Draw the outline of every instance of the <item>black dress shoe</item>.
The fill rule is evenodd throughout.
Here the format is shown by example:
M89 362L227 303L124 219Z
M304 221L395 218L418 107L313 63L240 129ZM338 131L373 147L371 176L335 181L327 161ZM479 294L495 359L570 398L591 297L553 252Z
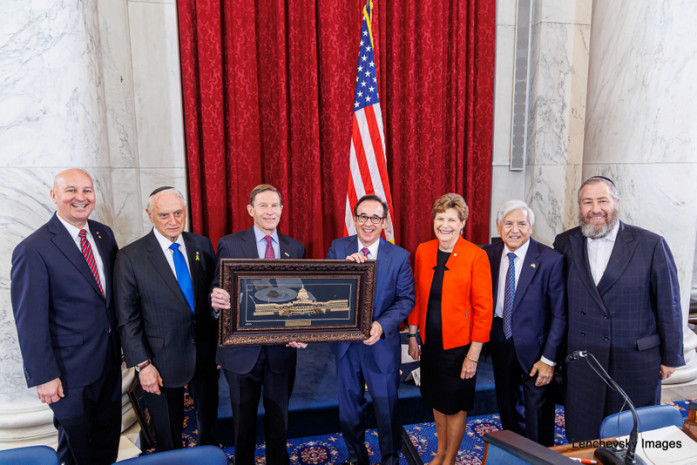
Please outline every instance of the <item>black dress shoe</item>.
M369 465L369 461L363 461L353 462L349 460L347 460L341 465Z

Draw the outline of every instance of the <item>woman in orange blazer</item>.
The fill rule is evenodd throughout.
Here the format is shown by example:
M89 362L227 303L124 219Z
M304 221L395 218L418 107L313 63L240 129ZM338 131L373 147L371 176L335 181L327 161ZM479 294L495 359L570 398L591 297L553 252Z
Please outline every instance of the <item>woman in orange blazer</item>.
M473 409L477 365L483 343L488 342L493 314L492 286L490 267L487 255L483 250L460 237L470 211L461 195L445 194L435 202L432 211L436 239L419 245L415 258L416 305L408 318L409 328L409 354L416 360L421 359L421 392L424 399L433 409L438 439L437 453L430 465L454 464L465 431L467 411ZM416 340L418 328L421 328L421 350Z

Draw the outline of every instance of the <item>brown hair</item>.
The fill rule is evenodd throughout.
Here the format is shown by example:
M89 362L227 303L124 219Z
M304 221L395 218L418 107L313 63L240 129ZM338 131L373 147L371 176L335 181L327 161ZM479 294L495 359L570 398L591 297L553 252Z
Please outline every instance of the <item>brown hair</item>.
M469 213L469 209L463 197L456 193L449 193L443 195L435 201L432 211L434 220L438 213L442 213L451 208L456 210L460 220L466 223Z
M253 205L254 200L257 195L263 192L267 191L271 191L277 193L281 206L283 203L282 196L279 190L273 186L269 184L260 184L253 189L250 194L249 205Z

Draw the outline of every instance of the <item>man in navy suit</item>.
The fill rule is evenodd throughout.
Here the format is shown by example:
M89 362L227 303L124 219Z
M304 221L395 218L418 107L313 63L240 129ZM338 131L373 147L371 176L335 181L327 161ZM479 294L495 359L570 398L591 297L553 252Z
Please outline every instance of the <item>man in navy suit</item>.
M534 224L534 214L524 201L512 200L503 204L497 214L497 228L502 241L485 247L491 267L495 315L488 345L493 361L497 401L503 428L513 431L546 446L554 446L554 422L555 410L554 393L550 384L566 333L566 298L562 255L531 238Z
M669 377L677 367L684 364L682 352L682 319L677 271L670 249L661 236L618 220L619 195L613 182L600 175L585 180L579 191L579 226L557 236L553 246L566 256L568 303L569 301L568 352L587 350L592 353L631 399L636 407L655 405L660 401L661 380ZM565 404L567 439L577 441L597 438L603 417L619 412L625 405L621 397L606 386L583 360L568 365Z
M58 431L58 454L62 463L85 465L106 465L116 461L121 428L121 379L119 346L116 334L112 294L112 268L117 250L117 245L110 227L88 219L95 207L95 192L91 177L80 169L68 169L56 175L50 195L58 210L49 221L17 246L12 255L11 298L28 387L36 386L39 399L50 406L54 413L54 424Z
M118 251L114 272L114 283L118 329L127 365L136 367L153 423L158 451L164 451L182 447L182 434L184 414L184 386L188 385L195 404L198 427L199 445L216 444L215 429L217 418L217 370L215 361L216 339L216 325L211 313L208 296L214 273L215 259L212 244L208 238L184 231L186 223L186 202L182 194L173 187L167 186L156 189L148 199L147 215L155 227L147 235Z
M307 347L305 343L293 342L286 346L278 345L258 346L218 347L217 359L229 384L234 426L235 463L239 465L253 465L256 440L256 423L258 404L263 390L263 403L265 411L266 463L277 465L289 464L289 458L286 447L288 424L288 406L294 383L297 357L295 349ZM252 190L247 210L254 222L253 228L222 237L218 243L217 264L211 297L212 307L218 310L230 308L230 297L227 291L219 287L219 260L225 258L243 258L256 259L271 258L304 259L306 254L304 244L278 232L277 227L280 221L283 206L281 194L275 187L263 183Z
M333 240L326 259L348 259L360 263L370 259L376 260L376 282L373 311L373 321L369 338L362 342L352 343L339 343L332 346L337 364L340 422L344 440L349 452L347 463L368 464L369 458L365 443L365 431L364 416L365 400L364 385L368 386L375 411L382 461L382 465L395 465L399 463L399 451L401 447L401 426L398 401L399 371L401 355L399 332L400 324L413 308L415 303L414 280L407 251L390 243L380 237L387 217L388 208L384 201L375 195L367 195L359 199L354 208L354 222L357 231L356 235Z

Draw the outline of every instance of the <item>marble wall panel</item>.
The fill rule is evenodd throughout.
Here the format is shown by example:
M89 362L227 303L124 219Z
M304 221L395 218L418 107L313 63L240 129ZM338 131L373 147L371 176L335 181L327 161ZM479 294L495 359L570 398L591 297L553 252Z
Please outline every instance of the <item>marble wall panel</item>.
M578 210L575 194L575 189L579 182L581 167L577 165L558 165L539 165L529 168L526 174L526 195L524 199L534 211L536 219L533 237L540 242L551 246L557 234L577 224L576 218Z
M137 165L137 145L134 97L131 57L130 37L127 2L123 0L97 0L103 69L103 78L105 91L107 128L108 134L110 161L111 167L132 167Z
M133 67L133 78L137 135L137 144L141 167L185 167L183 126L176 7L175 3L129 2L128 6Z
M84 160L89 167L101 164L108 149L104 114L105 108L101 70L101 61L96 5L92 2L55 1L44 5L39 3L28 5L22 0L4 1L0 30L0 143L1 150L0 167L66 166L74 159Z
M592 0L538 0L536 3L536 16L535 23L546 22L573 24L581 24L590 25L591 21Z
M140 181L140 170L135 167L133 168L114 168L111 173L112 181L114 186L113 205L114 214L112 226L116 237L117 242L121 248L144 235L145 231L145 225L143 221L143 211L145 207L141 190Z
M510 158L512 102L513 96L513 71L515 56L515 26L496 26L496 51L495 74L494 113L494 126L493 163L509 163Z
M496 22L497 26L502 25L515 26L516 22L516 8L517 0L496 0ZM497 39L498 42L498 36Z
M637 5L632 2L602 2L602 14L593 14L593 41L589 83L588 113L594 116L587 121L585 142L593 148L585 152L586 163L620 163L628 158L637 163L657 162L661 163L695 161L697 157L697 87L695 80L697 73L697 48L687 44L694 44L694 26L697 15L697 3L684 1L644 1Z
M582 153L588 55L589 27L568 24L540 23L533 27L533 56L530 76L531 102L528 136L528 163L533 165L544 164L563 164L580 161Z

